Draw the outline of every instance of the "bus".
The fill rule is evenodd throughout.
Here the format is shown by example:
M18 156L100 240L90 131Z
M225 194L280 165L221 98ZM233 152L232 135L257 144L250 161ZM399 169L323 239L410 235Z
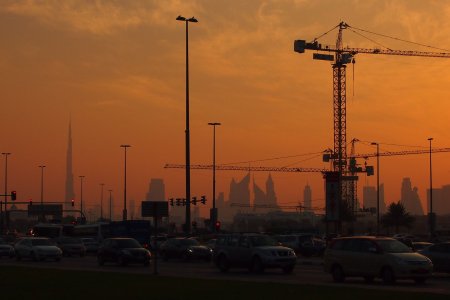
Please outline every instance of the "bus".
M74 228L74 225L70 224L37 224L32 227L31 235L38 237L45 237L50 238L55 240L64 236L71 236Z
M133 238L140 242L144 247L148 247L150 243L151 228L150 221L144 220L129 220L127 221L115 221L108 223L99 223L84 225L78 225L73 228L72 236L80 238L92 238L101 243L103 239L115 237L128 237Z

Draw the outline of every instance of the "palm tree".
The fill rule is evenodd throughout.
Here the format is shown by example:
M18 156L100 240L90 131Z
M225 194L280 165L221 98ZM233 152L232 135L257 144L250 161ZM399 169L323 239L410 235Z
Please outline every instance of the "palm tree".
M396 203L392 203L389 205L387 213L382 216L381 221L384 227L389 227L393 226L395 228L395 232L398 233L400 227L404 227L411 228L414 221L415 221L414 217L407 213L405 208L402 203L398 202Z

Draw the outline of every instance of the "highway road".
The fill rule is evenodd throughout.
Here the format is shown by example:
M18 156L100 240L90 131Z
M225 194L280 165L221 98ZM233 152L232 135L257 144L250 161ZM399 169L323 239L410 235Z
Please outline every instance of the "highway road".
M425 285L417 285L411 280L399 280L395 286L386 286L379 279L370 284L365 283L362 278L347 278L345 282L338 284L333 282L330 275L324 272L320 258L314 258L312 259L299 259L293 274L283 274L281 270L277 269L268 269L262 274L255 274L251 273L246 269L232 269L226 273L221 273L212 263L201 261L184 262L179 260L173 260L166 262L158 260L158 276L181 277L198 278L224 280L254 281L263 282L274 282L290 284L303 284L316 285L339 286L375 289L403 290L444 294L450 294L450 274L435 274ZM106 264L103 266L98 266L95 256L87 256L85 257L64 257L60 262L48 261L35 262L31 260L26 259L19 261L4 258L0 259L0 266L23 266L37 268L48 268L73 270L131 273L138 274L146 274L154 276L154 269L153 262L148 268L141 265L118 266L115 264Z

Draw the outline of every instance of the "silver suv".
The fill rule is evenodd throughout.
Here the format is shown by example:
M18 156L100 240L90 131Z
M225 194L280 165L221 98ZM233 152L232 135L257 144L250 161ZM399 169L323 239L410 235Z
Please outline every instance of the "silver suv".
M359 237L347 237L334 239L326 250L324 256L324 263L325 271L331 274L335 282L342 282L347 276L361 276L368 282L373 281L375 277L380 277L385 284L393 284L397 278L412 279L419 283L423 283L432 275L433 264L428 258L418 253L413 252L409 247L394 239L383 237L377 237L361 236Z
M284 273L290 273L294 270L297 258L294 251L290 248L279 246L278 242L267 235L259 234L230 234L219 236L216 243L213 258L216 265L222 272L226 272L232 267L244 267L255 273L263 273L265 268L281 268Z

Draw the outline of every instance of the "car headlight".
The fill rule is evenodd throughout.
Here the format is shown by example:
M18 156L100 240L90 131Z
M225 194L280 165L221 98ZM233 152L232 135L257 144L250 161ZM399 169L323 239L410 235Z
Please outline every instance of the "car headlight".
M191 249L186 250L190 253L192 253L194 251Z
M296 256L295 251L294 250L290 250L289 252L289 256Z

